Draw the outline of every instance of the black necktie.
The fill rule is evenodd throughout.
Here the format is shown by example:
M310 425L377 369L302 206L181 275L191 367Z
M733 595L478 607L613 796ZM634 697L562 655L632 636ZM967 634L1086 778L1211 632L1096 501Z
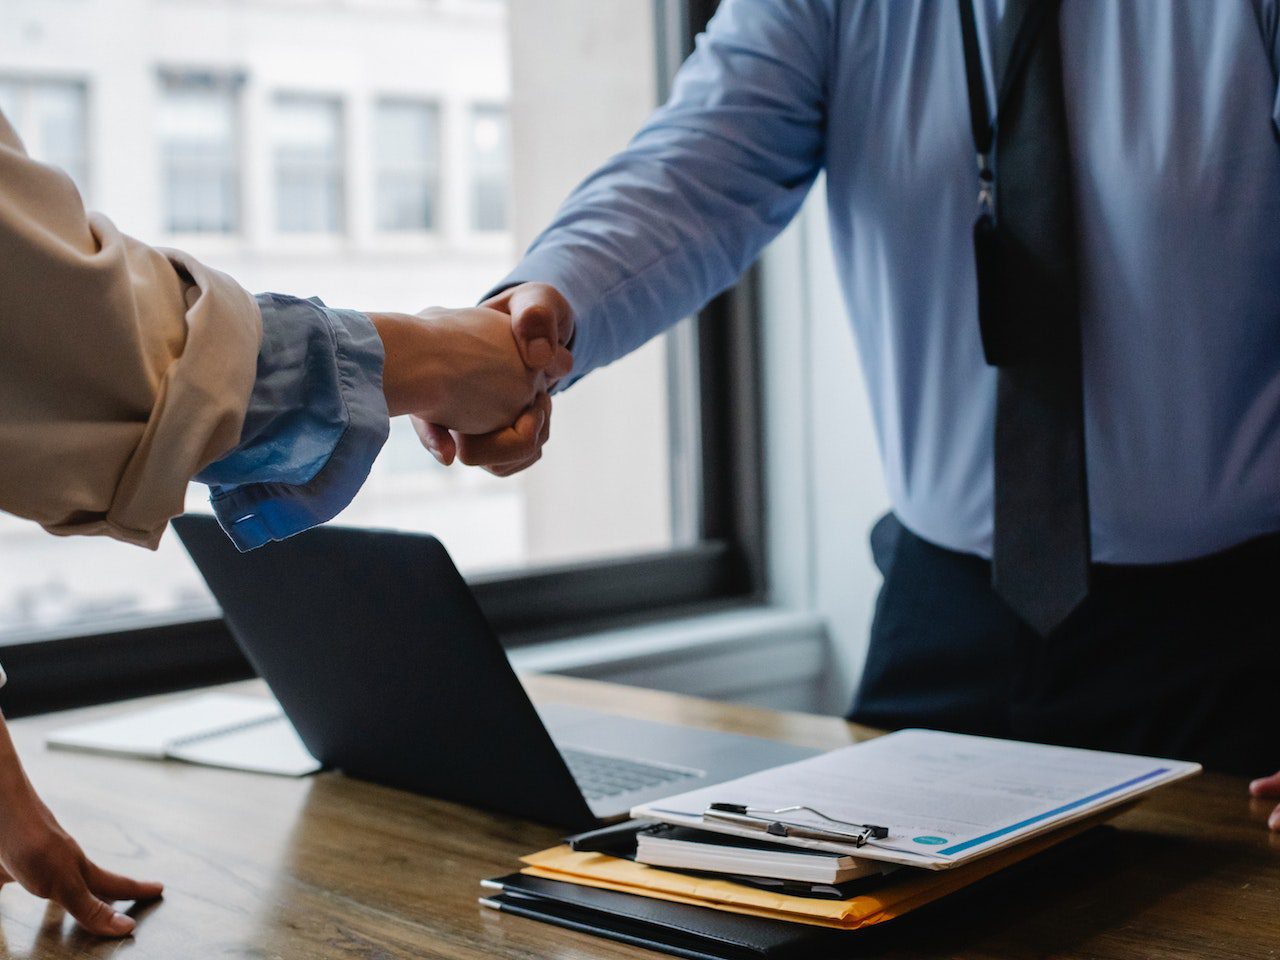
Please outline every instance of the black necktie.
M1041 635L1049 634L1088 594L1090 549L1085 466L1078 280L1057 0L1008 0L999 28L996 63L1002 65L995 123L995 277L985 321L1003 342L999 361L995 436L993 587L1019 616Z

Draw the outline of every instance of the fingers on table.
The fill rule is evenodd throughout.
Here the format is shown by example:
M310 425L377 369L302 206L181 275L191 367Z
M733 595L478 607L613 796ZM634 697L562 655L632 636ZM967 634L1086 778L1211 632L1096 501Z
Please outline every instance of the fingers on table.
M82 877L75 876L67 879L52 892L50 899L64 907L81 926L90 933L107 937L118 937L128 935L136 925L133 919L117 911L91 891Z
M1254 797L1280 799L1280 771L1272 776L1256 779L1250 785L1250 792Z
M85 859L78 873L70 873L51 892L50 899L62 906L87 932L106 937L124 937L134 930L136 923L133 918L117 911L111 904L119 900L152 900L162 895L163 887L160 883L137 881L108 871Z
M112 872L102 868L90 861L86 861L84 868L84 877L90 889L99 896L111 901L128 900L132 901L155 899L163 894L163 885L157 882L139 881Z
M1254 797L1280 800L1280 771L1272 776L1256 779L1250 785L1250 792ZM1272 812L1268 819L1268 825L1271 830L1280 831L1280 804Z

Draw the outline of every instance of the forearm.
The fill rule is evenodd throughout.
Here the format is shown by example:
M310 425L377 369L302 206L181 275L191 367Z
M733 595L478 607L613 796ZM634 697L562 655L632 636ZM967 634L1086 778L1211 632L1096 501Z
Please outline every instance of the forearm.
M0 835L9 832L22 811L23 806L33 791L11 737L7 722L0 714Z
M816 0L779 4L762 0L727 0L678 76L671 100L646 123L628 148L597 171L574 192L502 286L537 280L554 286L570 303L578 330L574 342L575 378L631 351L731 285L799 207L822 163L826 80L831 32L829 4Z
M290 536L330 519L350 502L363 483L388 434L390 416L410 413L464 432L485 432L511 424L545 386L545 377L524 367L505 314L483 309L445 310L436 307L417 315L334 310L317 301L264 293L258 297L265 325L258 374L239 445L195 478L210 485L212 505L224 528L242 551Z
M253 379L261 332L259 315L251 297L229 278L176 252L156 250L122 234L105 218L87 213L75 188L62 173L31 160L0 117L0 508L35 521L55 532L103 534L153 547L169 518L180 511L190 476L236 442Z

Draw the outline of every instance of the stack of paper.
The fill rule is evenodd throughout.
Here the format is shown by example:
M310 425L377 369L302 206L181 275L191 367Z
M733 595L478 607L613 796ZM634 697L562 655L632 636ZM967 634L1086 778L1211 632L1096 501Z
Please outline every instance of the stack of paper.
M664 824L640 831L636 836L636 862L654 866L811 883L843 884L854 880L880 876L886 866L877 862L837 853L784 847L772 842L731 836Z
M830 851L933 870L948 869L1124 803L1154 789L1200 772L1199 764L922 730L906 730L732 781L645 804L632 811L632 816L739 836L761 838L762 831L708 819L703 815L716 803L742 804L762 823L779 822L822 831L842 831L849 825L871 824L887 828L888 837L861 845L793 836L768 836L781 845ZM809 808L773 814L791 807Z
M728 956L715 946L734 941L738 956L747 934L713 917L733 915L780 948L804 952L809 941L776 932L820 928L849 931L880 924L960 890L1104 822L1152 790L1199 772L1197 764L911 729L712 787L684 793L635 808L633 816L681 828L752 840L749 850L771 843L778 854L823 851L843 857L844 866L901 865L842 900L782 892L706 874L649 865L627 858L558 847L525 857L521 873L487 883L501 894L483 900L490 906L683 955ZM566 892L577 889L598 891L594 899ZM663 909L681 911L678 918L664 918ZM751 955L775 956L771 948Z
M726 881L652 868L629 860L588 853L577 853L564 845L524 857L525 874L758 917L855 931L901 916L928 903L944 897L1072 837L1106 819L1099 816L940 876L920 871L903 871L888 879L879 889L845 900L831 900L774 893Z

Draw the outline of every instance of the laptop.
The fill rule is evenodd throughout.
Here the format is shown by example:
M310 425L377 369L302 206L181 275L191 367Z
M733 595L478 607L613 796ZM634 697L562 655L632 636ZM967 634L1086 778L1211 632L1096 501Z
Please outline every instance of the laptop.
M810 756L817 752L764 739L702 730L560 705L533 707L503 649L442 543L428 535L334 527L319 528L246 554L239 553L212 517L188 516L173 521L175 529L211 589L240 648L279 701L306 746L319 761L354 777L576 830L624 819L632 806Z

